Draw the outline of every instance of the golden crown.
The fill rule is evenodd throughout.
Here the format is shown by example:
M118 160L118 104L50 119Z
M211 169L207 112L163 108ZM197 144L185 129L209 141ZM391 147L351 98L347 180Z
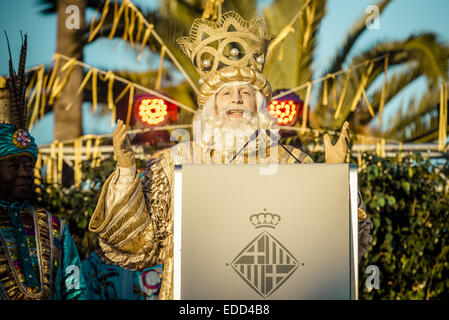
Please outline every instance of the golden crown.
M271 212L266 212L266 208L263 212L256 214L251 215L250 218L251 223L253 224L255 228L267 227L271 228L275 228L280 221L281 219L279 215L270 213Z
M225 82L234 81L248 81L259 87L268 101L271 96L271 88L262 73L268 46L273 37L268 35L267 27L264 19L259 17L248 20L243 19L238 13L230 11L221 15L215 23L204 19L195 19L191 28L189 37L182 37L177 40L183 51L191 60L200 76L200 90L199 101L200 107L214 91Z

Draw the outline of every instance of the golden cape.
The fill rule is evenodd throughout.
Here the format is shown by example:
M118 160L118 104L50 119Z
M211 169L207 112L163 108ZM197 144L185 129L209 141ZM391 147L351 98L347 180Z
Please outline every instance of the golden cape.
M106 258L119 266L135 270L140 270L163 262L163 273L159 299L173 299L173 199L174 165L180 163L185 164L194 162L193 143L190 143L190 151L182 152L182 148L175 149L166 149L152 156L147 163L147 168L141 181L138 174L127 191L119 195L114 195L117 200L113 206L105 210L105 203L112 203L107 197L107 191L110 185L117 180L117 170L110 175L103 186L96 209L91 218L89 225L89 230L97 234L100 246ZM257 157L257 152L248 155L248 152L243 153L238 162L242 163L267 163L267 158L279 163L296 163L296 158L302 163L313 163L312 159L306 154L300 150L287 145L288 153L282 146L277 145L266 149L266 158ZM189 144L180 145L188 148ZM208 163L202 159L201 163Z

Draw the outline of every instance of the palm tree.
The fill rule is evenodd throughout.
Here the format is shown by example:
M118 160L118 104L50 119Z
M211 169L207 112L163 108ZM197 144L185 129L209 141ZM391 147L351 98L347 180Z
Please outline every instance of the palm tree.
M426 110L438 100L440 94L434 88L438 86L439 79L447 80L448 73L449 49L448 45L440 42L434 33L423 33L411 36L405 40L379 43L357 55L349 62L347 58L353 45L366 29L364 22L366 17L362 17L353 27L346 37L342 46L332 61L331 66L326 72L332 73L341 68L345 61L350 68L366 60L382 56L388 56L388 66L399 70L386 81L385 106L404 89L413 82L423 76L427 80L429 91L422 99L420 104L426 106ZM350 111L350 105L365 69L362 68L352 72L343 105L342 116L338 119L334 119L332 110L322 104L318 104L314 112L319 119L318 123L331 127L338 128L347 119L351 120L352 127L361 132L373 120L364 101L359 101L357 108L354 112ZM367 91L373 91L370 95L370 103L375 114L378 114L381 103L381 94L382 88L372 88L376 79L383 76L384 60L374 62L373 69L366 82ZM406 108L410 122L421 122L425 120L421 117L424 106L420 108L421 114L415 114L413 108ZM381 14L391 1L391 0L382 0L377 5ZM390 129L383 135L396 138L401 138L391 134L395 131ZM338 82L337 87L342 87L343 77ZM322 88L320 88L320 98L322 94ZM410 100L411 106L414 102Z
M82 135L82 106L83 98L76 93L79 86L83 78L83 69L77 66L73 70L64 89L59 99L55 100L53 108L54 114L54 139L61 141L76 138ZM82 60L83 55L82 48L78 47L76 40L73 36L77 30L67 28L66 23L67 17L66 8L71 5L76 5L79 9L79 20L80 26L84 26L84 15L86 4L85 0L56 0L52 2L54 12L57 12L57 44L56 48L57 52ZM59 69L57 74L64 74Z
M439 90L433 88L424 94L419 102L412 98L407 108L404 110L403 106L401 106L400 110L393 119L391 127L387 129L385 135L404 142L411 142L422 143L434 141L438 139L439 123Z

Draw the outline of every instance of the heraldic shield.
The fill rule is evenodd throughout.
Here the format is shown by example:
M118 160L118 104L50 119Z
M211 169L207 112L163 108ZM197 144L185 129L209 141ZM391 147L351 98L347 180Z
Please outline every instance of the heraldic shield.
M299 263L295 257L273 236L264 230L239 253L232 263L232 267L243 280L253 289L264 298L268 297L278 289L295 271L298 267ZM250 216L251 223L257 228L270 228L274 229L280 220L280 216L269 212L264 212Z

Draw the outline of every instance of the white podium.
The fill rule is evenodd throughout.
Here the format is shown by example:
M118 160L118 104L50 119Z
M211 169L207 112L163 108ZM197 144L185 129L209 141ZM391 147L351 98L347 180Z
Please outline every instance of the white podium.
M358 299L357 241L358 233L357 200L357 168L346 164L278 164L268 170L268 165L184 165L175 167L174 201L174 299L237 300L279 299L286 300L309 299Z

